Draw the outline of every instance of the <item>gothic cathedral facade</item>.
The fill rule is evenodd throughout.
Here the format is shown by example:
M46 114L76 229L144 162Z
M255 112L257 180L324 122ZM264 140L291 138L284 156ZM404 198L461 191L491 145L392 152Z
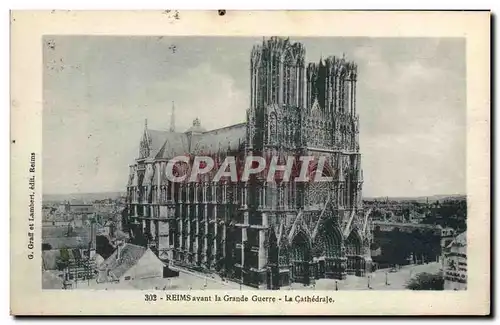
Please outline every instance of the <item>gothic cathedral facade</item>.
M283 38L273 37L252 48L250 61L251 93L246 122L210 131L203 129L199 120L195 120L192 127L185 132L176 132L173 125L169 131L149 130L146 125L141 141L139 158L130 168L127 196L129 226L133 240L142 239L162 260L192 269L204 269L257 288L277 289L293 282L308 284L319 278L343 279L348 274L363 276L371 269L371 218L362 207L362 191L363 177L359 144L359 120L356 110L357 65L342 58L331 57L306 65L304 45ZM180 155L203 155L213 156L217 163L229 155L241 161L248 156L278 157L281 162L287 157L312 156L326 160L322 175L331 179L326 182L300 182L273 180L256 176L245 182L210 182L210 174L193 182L173 183L168 180L165 170L168 160ZM309 173L316 173L313 165Z

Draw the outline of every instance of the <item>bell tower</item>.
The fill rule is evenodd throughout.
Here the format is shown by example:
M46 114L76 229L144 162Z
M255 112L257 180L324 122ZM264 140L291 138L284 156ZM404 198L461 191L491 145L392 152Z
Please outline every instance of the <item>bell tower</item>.
M250 74L251 80L250 108L247 112L250 137L247 141L253 149L263 149L263 146L272 142L284 142L289 141L288 137L282 138L279 137L290 134L289 130L275 130L272 121L282 120L286 116L292 116L297 114L298 108L304 106L305 98L305 47L300 43L292 43L288 38L272 37L268 40L264 39L262 43L253 47L251 54ZM268 138L275 133L278 138L274 139Z

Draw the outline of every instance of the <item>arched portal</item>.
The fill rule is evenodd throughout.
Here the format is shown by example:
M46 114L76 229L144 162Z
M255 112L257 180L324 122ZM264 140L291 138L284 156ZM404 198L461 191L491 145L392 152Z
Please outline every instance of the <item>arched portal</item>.
M310 255L310 243L306 235L301 231L293 238L292 243L292 261L309 261Z
M346 251L347 255L360 255L361 253L361 239L357 231L353 230L350 234L346 240Z
M316 240L316 246L320 247L322 252L318 262L318 277L321 278L325 277L328 278L342 278L342 273L344 272L342 250L342 244L343 238L338 226L333 218L329 218L322 226L319 235Z
M330 220L325 227L324 234L325 256L327 258L336 258L341 257L342 236L338 228L330 218Z
M348 274L352 274L358 276L363 276L364 274L365 265L361 250L362 245L362 241L357 231L358 230L353 230L347 238L346 241L346 248L347 266L346 271Z
M307 284L309 284L309 264L311 257L311 244L308 238L305 233L301 231L302 232L297 233L293 239L291 245L291 260L292 268L291 272L292 276L292 281Z

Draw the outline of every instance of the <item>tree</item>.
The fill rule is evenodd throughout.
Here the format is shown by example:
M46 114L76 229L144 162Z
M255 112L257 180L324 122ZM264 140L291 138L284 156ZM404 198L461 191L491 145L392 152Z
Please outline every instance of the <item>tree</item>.
M59 270L63 270L69 265L70 261L70 256L68 251L67 248L62 248L60 251L60 256L56 258L56 265L58 269Z
M408 222L410 219L411 212L409 208L407 207L406 207L402 209L402 215L404 219L405 222Z
M406 288L412 290L444 290L444 279L442 273L433 274L424 272L425 273L420 273L416 275L416 277L412 279L407 283Z
M384 216L382 212L378 209L373 209L371 213L371 216L373 220L380 220L384 219Z
M370 250L376 250L380 248L381 247L380 243L374 241L374 243L373 241L370 245Z
M114 247L110 244L109 239L105 236L98 235L100 236L96 236L96 253L100 255L105 259L109 257L113 252L114 251Z
M456 200L450 199L440 203L438 202L432 206L430 210L423 221L423 223L431 224L435 224L439 225L443 227L450 227L454 229L458 232L466 231L467 205L467 200Z
M388 233L389 242L384 245L383 246L382 250L384 257L389 264L405 264L407 258L410 254L410 249L409 247L411 244L408 239L408 235L400 231L400 229L396 227L392 231Z

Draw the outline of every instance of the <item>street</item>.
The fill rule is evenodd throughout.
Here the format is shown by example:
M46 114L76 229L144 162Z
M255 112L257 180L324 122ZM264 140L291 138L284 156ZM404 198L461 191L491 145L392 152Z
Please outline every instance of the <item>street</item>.
M372 290L405 290L406 283L417 274L422 272L435 273L439 271L441 264L435 262L429 264L405 266L396 272L390 273L388 269L378 270L370 274L369 277L358 277L350 275L344 280L322 279L316 280L316 284L308 286L298 283L294 283L289 287L282 288L282 290L336 290L336 285L339 290L368 290L368 284Z
M214 274L208 275L193 272L178 268L173 268L179 270L179 276L171 278L158 278L138 279L116 283L98 283L94 280L86 281L77 281L75 289L112 290L257 290L251 287L234 282L222 280L219 276ZM293 283L289 286L283 287L279 290L391 290L405 290L406 283L417 274L422 272L435 273L439 271L441 264L436 262L422 265L405 266L396 272L391 273L388 269L378 270L367 277L358 277L350 275L344 280L322 279L316 280L314 284L306 286L300 283ZM62 281L57 275L48 272L44 272L44 289L61 289ZM58 280L54 283L49 283L50 281Z

